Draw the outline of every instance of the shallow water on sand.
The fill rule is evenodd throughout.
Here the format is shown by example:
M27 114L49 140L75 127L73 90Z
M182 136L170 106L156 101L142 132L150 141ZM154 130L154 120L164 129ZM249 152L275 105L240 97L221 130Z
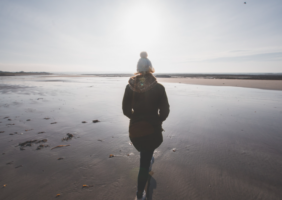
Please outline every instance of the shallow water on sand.
M139 161L139 154L129 142L128 135L128 120L122 113L121 104L128 78L77 77L24 76L22 77L0 77L0 133L0 155L0 184L7 186L0 191L0 199L50 199L61 193L60 199L134 199L135 194ZM277 91L231 87L202 86L173 83L164 83L171 108L171 113L163 125L165 132L163 132L164 142L155 152L154 174L150 186L149 199L270 199L280 199L282 192L282 91ZM46 147L36 150L41 143L25 147L23 151L17 145L23 141L47 139ZM68 132L74 134L74 139L62 141ZM58 145L71 145L60 148L50 149ZM89 188L82 188L82 184L88 184ZM109 158L109 154L115 154L114 158ZM97 118L100 122L92 123Z

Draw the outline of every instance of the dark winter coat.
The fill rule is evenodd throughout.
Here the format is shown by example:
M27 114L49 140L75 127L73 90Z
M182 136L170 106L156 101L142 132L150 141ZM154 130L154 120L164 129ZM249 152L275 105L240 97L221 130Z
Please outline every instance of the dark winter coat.
M158 83L156 79L153 75L149 73L149 74L134 76L129 79L129 83L126 87L125 91L122 105L123 113L130 119L129 132L129 136L131 141L135 147L139 151L148 151L156 149L163 141L162 132L162 122L168 117L169 111L169 105L166 93L164 86Z

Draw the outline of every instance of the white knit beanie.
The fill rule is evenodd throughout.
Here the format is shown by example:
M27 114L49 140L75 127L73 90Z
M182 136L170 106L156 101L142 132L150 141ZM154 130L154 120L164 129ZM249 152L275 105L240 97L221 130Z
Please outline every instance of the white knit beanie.
M150 60L147 57L147 53L145 52L141 52L140 56L142 57L139 60L137 64L137 72L144 72L151 71L155 71Z

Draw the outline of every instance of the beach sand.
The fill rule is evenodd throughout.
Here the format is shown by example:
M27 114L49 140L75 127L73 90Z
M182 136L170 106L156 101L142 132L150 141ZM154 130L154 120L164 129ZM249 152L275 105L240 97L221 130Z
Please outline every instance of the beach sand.
M229 86L236 87L255 88L259 89L278 90L282 90L282 80L271 80L243 79L229 79L219 78L221 79L213 78L205 78L197 77L193 78L189 77L180 76L178 77L166 78L158 77L157 80L161 83L179 83L197 85L218 86ZM59 79L62 78L98 78L105 77L107 78L112 77L110 78L117 77L126 77L128 78L134 75L124 74L115 74L93 75L92 74L86 75L88 74L80 75L69 75L59 74L56 74L47 76L42 76L40 77L46 78L55 77ZM252 77L251 75L250 78Z
M32 200L36 199L51 199L60 194L59 199L81 199L114 200L134 199L135 196L139 163L139 154L129 142L128 133L129 119L122 114L121 103L128 78L90 77L61 77L28 76L24 77L0 77L0 182L1 186L0 199ZM183 199L212 199L221 200L256 199L279 200L282 195L282 107L281 103L282 91L276 90L265 90L225 86L225 87L199 85L168 82L158 79L165 86L171 108L171 113L163 125L164 130L163 134L164 142L155 152L154 174L149 189L150 199L160 200ZM29 146L22 147L18 144L33 140L41 141L41 143L33 143ZM62 141L68 133L75 135L71 139ZM70 145L53 149L59 145ZM92 120L100 120L94 124ZM40 145L45 145L38 151ZM108 158L111 153L114 158ZM84 183L89 186L83 188Z
M276 90L282 90L282 80L252 80L232 79L214 79L194 78L158 78L159 82L179 83L188 84L200 85L221 86L227 86L238 87L253 88L263 89Z

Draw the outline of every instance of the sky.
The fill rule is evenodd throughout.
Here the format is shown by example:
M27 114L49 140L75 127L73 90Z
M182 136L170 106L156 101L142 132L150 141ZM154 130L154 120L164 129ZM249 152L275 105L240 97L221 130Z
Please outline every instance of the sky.
M69 72L118 73L135 73L140 51L147 51L150 60L157 73L282 73L282 0L276 0L176 0L39 0L0 0L0 71L26 71Z

